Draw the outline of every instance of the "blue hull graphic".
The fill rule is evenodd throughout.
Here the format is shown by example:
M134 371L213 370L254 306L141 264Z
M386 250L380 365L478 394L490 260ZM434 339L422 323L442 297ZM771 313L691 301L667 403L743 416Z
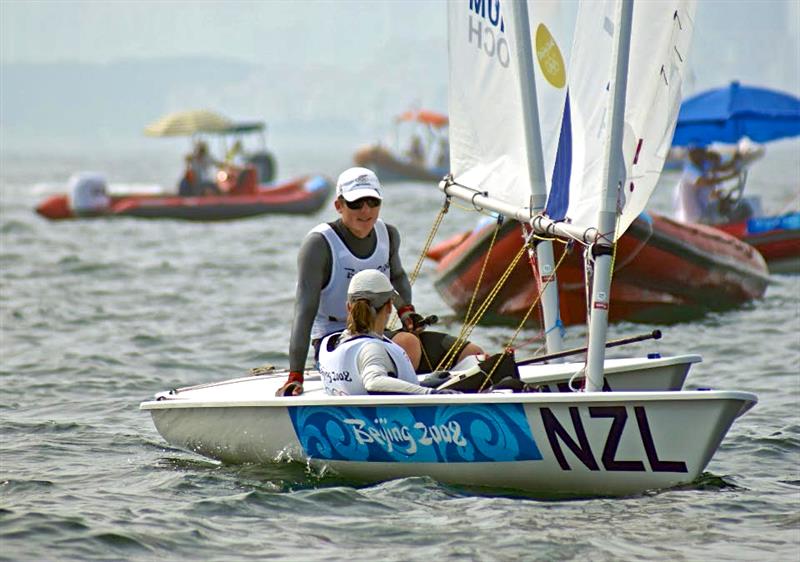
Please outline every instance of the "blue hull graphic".
M356 407L302 406L289 408L290 417L297 437L307 455L315 459L339 461L434 463L506 462L530 460L541 460L542 456L529 428L522 405L516 404L476 404L464 405Z

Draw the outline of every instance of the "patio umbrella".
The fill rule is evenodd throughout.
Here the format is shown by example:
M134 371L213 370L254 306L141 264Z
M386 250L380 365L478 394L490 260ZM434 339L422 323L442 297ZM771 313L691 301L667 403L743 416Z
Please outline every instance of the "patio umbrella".
M728 86L706 91L686 99L682 102L672 146L705 145L714 142L736 144L742 137L748 137L753 141L760 143L800 135L800 99L790 94L768 89L743 85L735 81Z
M145 128L145 135L158 137L171 136L187 136L199 133L211 133L224 131L235 125L232 121L222 115L206 110L191 110L171 113L159 119Z

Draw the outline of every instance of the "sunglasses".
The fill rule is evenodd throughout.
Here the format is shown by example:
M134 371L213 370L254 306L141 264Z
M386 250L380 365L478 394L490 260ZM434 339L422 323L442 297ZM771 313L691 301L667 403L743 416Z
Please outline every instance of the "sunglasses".
M352 210L358 210L363 208L364 204L367 204L369 208L378 208L381 204L381 200L373 197L366 197L351 202L351 201L344 200L347 207Z

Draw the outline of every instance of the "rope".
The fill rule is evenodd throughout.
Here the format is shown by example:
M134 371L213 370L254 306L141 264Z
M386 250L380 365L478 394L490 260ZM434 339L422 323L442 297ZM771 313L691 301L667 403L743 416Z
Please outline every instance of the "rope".
M539 337L544 341L546 337L544 312L543 307L538 307L538 316L540 329L539 332ZM529 263L532 273L536 276L538 269L537 262L537 258L535 250L535 245L532 249L529 245ZM522 229L526 240L528 240L535 235L535 234L531 227L530 231L527 224L522 224ZM540 276L537 275L537 283Z
M421 252L414 269L409 277L409 284L413 286L418 276L428 251L440 227L445 215L449 210L451 198L448 194L444 200L443 204L433 223L426 241ZM389 330L393 330L398 318L394 309L387 325Z
M443 204L434 222L414 269L409 277L410 284L413 285L418 276L427 253L443 220L449 209L451 198L450 195L446 196Z
M465 319L460 332L453 344L440 361L435 370L442 370L450 367L455 357L456 351L466 339L467 327L471 312L477 295L481 285L488 262L495 244L498 232L502 223L502 216L498 216L492 235L478 278L465 314Z
M446 366L450 366L455 354L455 350L459 348L462 342L467 340L472 331L488 309L500 291L525 252L528 244L524 244L510 263L502 275L473 316L466 318L460 334L456 341L437 367L437 370L441 370Z
M465 322L469 319L479 290L484 276L487 265L497 238L502 222L502 217L499 215L493 231L491 240L483 262L475 288L473 292L465 314Z
M553 278L566 257L567 253L565 250L554 267L554 274L549 279L545 281L531 305L506 346L507 349L511 347L527 321L529 317L541 299L542 294L547 286L551 283ZM560 319L544 333L548 333L553 329L562 327Z
M531 315L533 311L537 306L546 287L551 283L557 272L567 255L566 249L556 264L552 275L544 283L538 292L537 296L533 301L513 334L509 339L504 349L509 352L513 347L514 342ZM491 379L502 360L501 356L492 367L480 389L482 390L487 381ZM563 327L559 319L555 325L548 329L546 333L554 329ZM536 236L530 236L522 248L525 249L530 245L530 241Z

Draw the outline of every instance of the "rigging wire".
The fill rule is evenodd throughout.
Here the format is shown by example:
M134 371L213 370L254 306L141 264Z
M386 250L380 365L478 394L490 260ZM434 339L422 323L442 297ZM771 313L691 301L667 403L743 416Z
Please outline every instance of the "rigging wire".
M471 312L482 282L487 265L496 241L497 236L503 221L502 215L498 215L497 219L487 251L476 283L465 314L465 319L460 332L453 344L440 361L435 370L442 370L450 367L456 358L455 353L467 339L467 334L472 331L468 327Z
M533 311L537 306L545 289L552 281L555 277L556 273L560 267L567 255L566 248L560 258L554 267L554 274L548 277L538 290L536 298L532 302L523 318L510 338L504 348L509 353L513 348L514 342L528 320ZM490 380L502 361L502 357L499 357L490 370L486 377L484 385ZM536 238L535 234L532 231L527 238L525 243L522 249L526 249L532 244L532 240Z
M423 263L426 257L432 243L440 227L445 215L448 213L451 202L451 196L446 195L441 208L435 219L433 224L430 229L428 237L420 253L414 269L409 277L409 282L412 287L417 279ZM387 325L388 329L393 330L398 318L396 313L393 309L392 315Z
M451 351L460 344L459 340L464 341L468 338L474 328L483 316L498 294L526 251L527 247L523 245L505 270L502 275L473 316L465 320L465 324L457 342L451 349ZM440 370L445 364L450 365L444 360L452 361L453 357L449 357L445 356L436 370Z

